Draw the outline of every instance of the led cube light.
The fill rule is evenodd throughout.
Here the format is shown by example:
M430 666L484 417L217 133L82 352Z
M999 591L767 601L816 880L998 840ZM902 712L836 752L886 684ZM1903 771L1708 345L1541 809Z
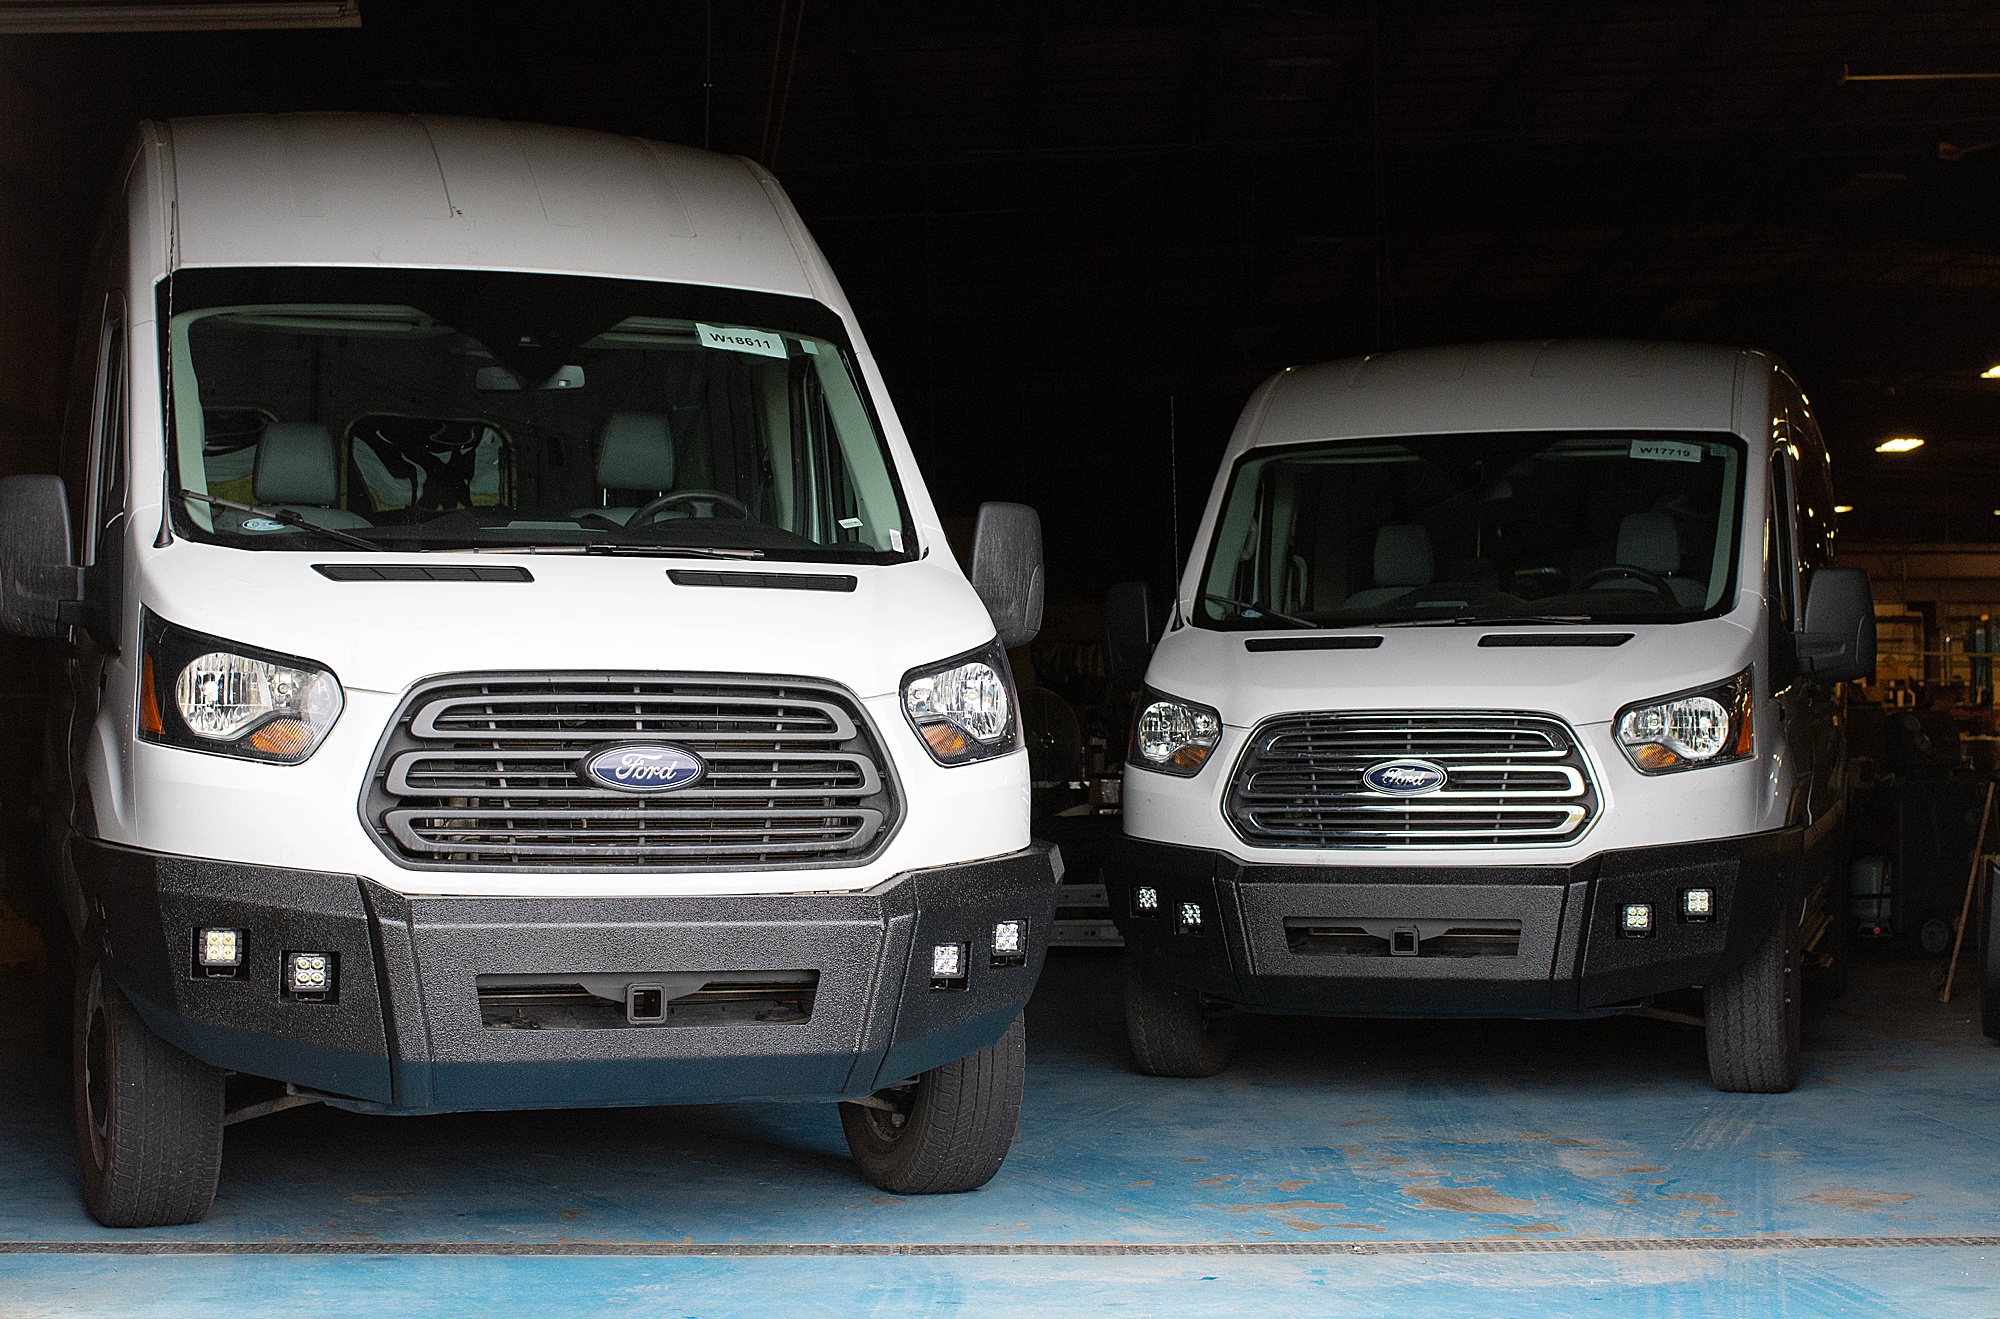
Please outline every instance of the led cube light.
M326 952L301 952L286 952L284 960L284 989L289 996L304 998L325 998L330 996L335 988L336 972L336 955Z
M1023 950L1024 921L1016 920L998 921L993 928L992 943L993 953L998 956L1018 956Z
M933 949L931 974L934 980L953 980L964 979L966 972L965 945L960 943L936 944Z
M1204 915L1200 904L1192 902L1184 902L1179 905L1177 927L1180 932L1186 934L1196 934L1202 931Z
M1654 931L1653 908L1651 903L1628 903L1621 907L1619 933L1625 937L1650 937Z
M244 951L244 931L227 928L202 928L197 933L196 954L199 965L212 971L231 971L242 966Z
M1143 886L1133 889L1133 903L1136 914L1151 915L1157 913L1160 901L1157 889L1149 886Z
M1684 920L1691 922L1702 922L1712 920L1714 913L1714 891L1708 888L1692 888L1681 891L1681 913Z

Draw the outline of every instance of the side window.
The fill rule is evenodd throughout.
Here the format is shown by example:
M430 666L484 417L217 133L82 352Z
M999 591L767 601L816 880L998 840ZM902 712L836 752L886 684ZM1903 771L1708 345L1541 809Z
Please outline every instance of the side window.
M94 565L105 557L104 542L122 526L126 478L126 344L122 301L115 295L107 301L100 339L86 481L85 514L79 536L84 565Z
M1798 559L1795 549L1791 464L1787 448L1781 439L1770 461L1770 492L1766 547L1768 586L1773 633L1796 631L1798 589L1797 567Z

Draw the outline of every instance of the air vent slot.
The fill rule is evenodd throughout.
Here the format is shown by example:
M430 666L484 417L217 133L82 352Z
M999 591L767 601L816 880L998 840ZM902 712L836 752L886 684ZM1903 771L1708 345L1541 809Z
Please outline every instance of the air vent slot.
M339 582L412 581L466 582L531 582L535 580L530 572L523 567L504 565L404 564L344 563L340 564L313 564L314 570L328 579Z
M1360 920L1333 918L1286 918L1284 925L1288 949L1295 955L1384 957L1407 956L1438 958L1516 957L1520 951L1521 923L1518 919L1480 920Z
M1289 637L1253 638L1245 640L1245 649L1251 653L1266 652L1326 650L1361 650L1379 648L1385 640L1379 635L1344 635L1324 637Z
M797 574L733 571L669 569L666 574L673 583L680 586L837 592L851 592L857 589L858 580L855 576L840 574Z
M1554 632L1526 634L1489 634L1481 637L1478 643L1479 647L1524 648L1608 648L1620 646L1631 640L1634 634L1626 633L1569 633Z

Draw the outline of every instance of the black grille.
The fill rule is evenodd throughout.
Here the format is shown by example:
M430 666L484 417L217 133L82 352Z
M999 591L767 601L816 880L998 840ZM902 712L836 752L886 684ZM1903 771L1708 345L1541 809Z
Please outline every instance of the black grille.
M899 814L894 785L865 716L845 689L813 680L651 675L472 675L433 680L408 697L378 754L363 813L379 844L400 863L413 868L536 871L652 871L840 865L866 861L885 842ZM699 754L707 770L693 786L643 797L601 787L581 776L579 765L595 749L632 741L669 743Z
M1588 765L1569 728L1553 717L1526 714L1323 713L1279 717L1254 731L1230 786L1225 810L1245 841L1266 847L1369 848L1558 844L1572 840L1587 827L1598 806ZM1381 792L1363 783L1364 772L1381 762L1407 759L1426 761L1445 771L1443 787L1414 797Z

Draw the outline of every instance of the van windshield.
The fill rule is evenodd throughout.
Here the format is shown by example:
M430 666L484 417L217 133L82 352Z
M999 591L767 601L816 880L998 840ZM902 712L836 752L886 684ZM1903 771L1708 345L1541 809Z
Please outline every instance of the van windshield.
M1238 461L1225 495L1193 620L1204 627L1237 629L1493 619L1680 621L1725 611L1733 589L1745 445L1722 434L1602 431L1468 434L1344 440L1251 451Z
M337 533L391 550L564 547L739 557L897 562L915 550L904 500L840 320L825 306L803 299L697 287L564 276L444 271L256 269L179 271L162 297L172 389L174 520L182 534L243 549L328 551Z

